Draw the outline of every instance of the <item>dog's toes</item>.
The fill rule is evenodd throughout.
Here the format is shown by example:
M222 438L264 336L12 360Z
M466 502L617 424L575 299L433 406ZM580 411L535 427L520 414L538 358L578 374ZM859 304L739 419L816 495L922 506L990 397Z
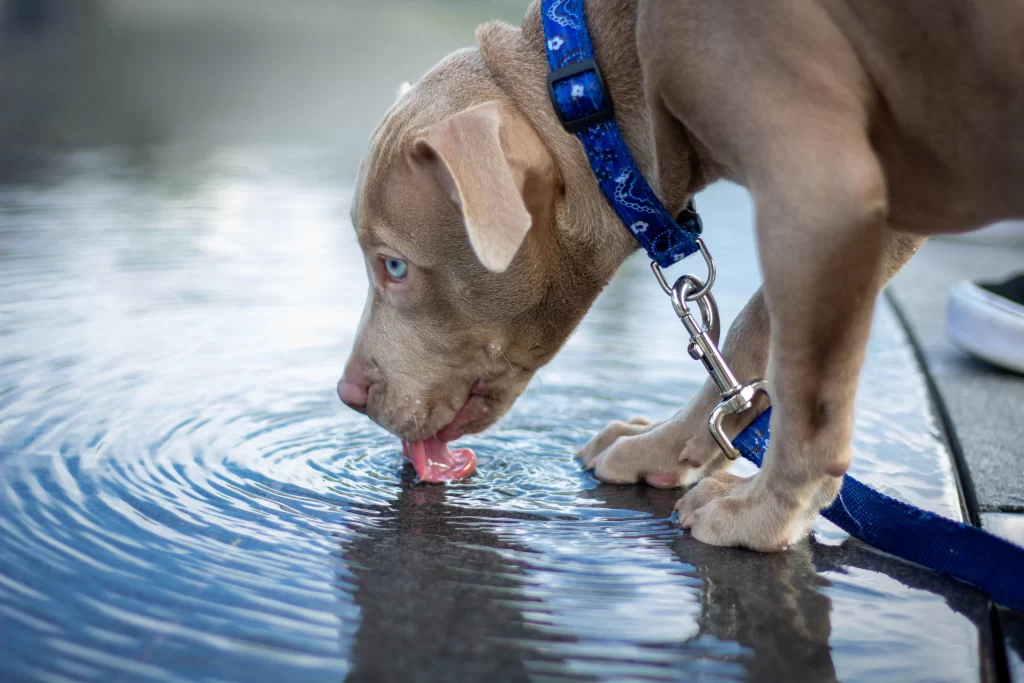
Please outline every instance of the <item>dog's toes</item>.
M688 530L695 539L712 545L744 547L763 552L775 552L788 548L796 519L786 511L772 498L753 493L752 478L743 478L724 472L717 472L703 480L680 500L676 507L681 527Z
M577 452L577 458L581 459L586 469L594 468L596 459L610 447L620 438L626 436L633 436L649 429L653 422L645 417L635 417L626 422L616 421L609 424L604 428Z
M668 489L691 485L707 474L726 466L729 462L710 436L703 420L697 428L691 427L686 420L677 417L664 422L654 423L645 418L633 418L627 422L617 421L608 425L577 453L586 468L594 470L597 478L605 483L626 484L645 482L652 487Z
M654 430L620 438L593 460L592 464L596 477L605 483L624 484L644 482L656 488L669 489L691 484L703 474L706 468L695 468L689 463L680 459L677 446L663 439Z
M745 481L745 479L724 471L719 471L705 478L683 496L676 505L681 525L685 528L689 528L696 513L713 500L729 494L732 489Z
M628 456L623 457L623 453L629 449L620 448L630 437L618 441L611 447L599 455L593 462L591 466L597 479L605 483L622 485L638 483L644 474Z

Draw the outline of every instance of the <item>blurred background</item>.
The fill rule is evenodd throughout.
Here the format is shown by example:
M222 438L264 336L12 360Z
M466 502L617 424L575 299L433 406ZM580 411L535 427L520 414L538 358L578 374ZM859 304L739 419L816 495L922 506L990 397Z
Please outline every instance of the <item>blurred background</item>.
M351 0L0 0L0 154L7 173L37 154L41 144L52 148L122 146L144 156L161 147L174 146L180 154L218 145L260 144L324 144L347 159L360 156L370 130L390 103L401 81L414 81L446 52L472 43L474 26L490 18L520 22L527 0L446 0L428 3L394 0L368 3Z

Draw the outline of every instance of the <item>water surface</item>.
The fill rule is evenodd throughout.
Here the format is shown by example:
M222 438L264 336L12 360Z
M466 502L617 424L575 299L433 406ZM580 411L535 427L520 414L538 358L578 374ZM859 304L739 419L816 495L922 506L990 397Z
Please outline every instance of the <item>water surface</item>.
M0 627L3 680L482 680L964 680L979 676L979 626L988 616L975 591L872 552L822 520L814 539L786 553L768 556L703 546L679 531L671 511L679 492L600 485L571 458L576 449L609 420L638 414L666 417L699 388L703 370L686 356L682 330L640 257L626 265L555 362L542 371L508 417L488 433L462 440L480 455L478 475L449 487L420 485L400 458L398 441L339 403L334 392L365 299L365 273L348 218L353 161L314 152L220 147L192 159L158 154L140 159L105 150L47 157L34 176L0 185ZM890 310L879 308L858 405L855 474L889 493L949 516L960 516L953 475L907 342ZM698 199L722 273L715 293L728 320L758 284L747 199L738 188L717 185Z

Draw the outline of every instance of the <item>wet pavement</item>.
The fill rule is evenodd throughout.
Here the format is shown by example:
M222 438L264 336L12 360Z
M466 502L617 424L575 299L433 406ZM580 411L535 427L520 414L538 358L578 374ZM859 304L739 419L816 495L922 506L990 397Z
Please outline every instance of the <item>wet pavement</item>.
M6 678L131 680L371 680L676 679L696 676L732 680L966 680L981 677L987 665L988 603L972 589L882 556L821 521L814 541L773 557L706 547L684 536L670 513L678 493L598 485L571 456L604 422L627 415L667 416L698 389L702 369L687 358L678 322L639 257L626 265L566 347L497 429L463 440L480 454L480 472L465 483L444 487L419 485L401 461L397 441L338 403L332 388L354 334L365 291L365 275L349 224L343 160L319 155L235 150L212 154L202 163L135 166L114 154L80 154L53 161L47 179L0 189L4 250L0 289L3 348L0 358L0 625L7 652L0 667ZM879 308L858 406L855 474L883 490L948 516L961 514L954 474L930 409L921 374L892 311ZM740 189L722 185L699 198L721 273L717 288L725 319L732 318L757 284L748 199Z
M572 459L573 452L607 421L634 415L669 416L701 386L703 369L687 357L681 327L640 257L626 264L567 345L497 428L462 441L479 453L479 473L448 488L418 484L395 439L340 404L333 393L365 300L365 273L347 214L353 172L373 119L392 97L399 67L411 78L448 49L471 40L471 26L491 14L516 15L518 7L445 3L439 17L422 11L396 23L377 8L338 28L357 41L359 27L389 22L377 79L352 66L359 43L337 47L325 39L340 11L320 2L311 20L294 18L270 0L259 0L266 13L245 16L245 26L283 24L319 36L311 53L284 63L299 72L323 61L340 72L340 92L355 90L349 124L331 145L325 119L346 114L344 97L311 86L290 91L301 135L254 143L281 122L255 90L240 100L255 113L204 111L198 84L169 80L167 100L140 98L165 116L152 126L130 99L80 102L32 135L60 134L62 145L26 144L0 170L0 681L523 680L998 681L1021 669L1024 647L1019 615L1005 614L994 631L988 602L978 591L871 550L821 519L811 540L776 556L703 546L679 530L671 511L679 492L600 485ZM878 308L857 406L854 475L888 493L947 516L963 519L957 476L913 349L889 302ZM142 43L173 56L181 45L229 45L230 5L217 1L153 17L155 4L120 15L134 33L106 19L79 75L102 82L103 69ZM720 266L716 295L727 323L758 285L749 200L741 189L719 184L697 198ZM118 78L192 68L154 60L126 63ZM207 33L181 40L185 18L206 11ZM130 141L103 114L131 110L123 120Z
M956 347L945 334L945 307L949 289L963 278L999 281L1024 270L1024 226L1015 240L991 238L986 242L970 235L952 239L937 239L929 241L894 281L892 296L905 312L919 342L925 360L956 431L959 449L969 474L980 513L1024 513L1024 422L1020 418L1024 410L1024 380L1020 375L977 360Z
M889 296L900 308L932 382L933 399L940 405L951 439L954 459L959 462L961 475L966 484L966 500L974 518L987 530L1024 547L1024 421L1024 377L976 360L953 345L944 332L946 298L951 287L961 280L1000 281L1024 268L1024 227L1004 224L993 231L930 241L895 280ZM1018 614L999 609L999 628L1005 641L1008 678L1016 682L1024 681L1024 619Z

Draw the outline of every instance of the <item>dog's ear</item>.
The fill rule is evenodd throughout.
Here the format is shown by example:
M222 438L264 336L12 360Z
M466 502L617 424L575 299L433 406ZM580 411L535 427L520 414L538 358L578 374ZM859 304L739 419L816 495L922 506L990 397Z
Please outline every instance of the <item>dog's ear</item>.
M503 272L509 267L531 227L550 220L556 183L553 159L537 133L522 116L493 101L469 108L445 120L426 137L416 142L414 153L415 162L427 165L451 203L460 211L472 248L483 265L492 272Z

